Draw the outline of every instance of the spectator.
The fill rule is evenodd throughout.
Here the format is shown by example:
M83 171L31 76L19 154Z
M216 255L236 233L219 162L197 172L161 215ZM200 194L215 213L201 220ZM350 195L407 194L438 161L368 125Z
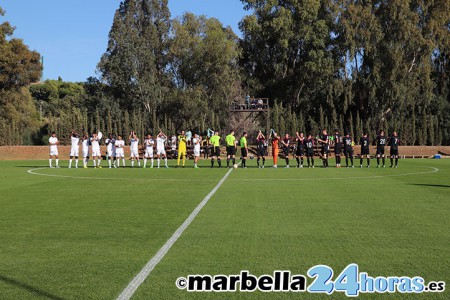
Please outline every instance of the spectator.
M262 99L258 99L257 104L258 102L257 107L258 109L262 109L263 107L263 100Z
M177 138L175 134L173 134L171 138L170 143L171 148L172 156L175 157L178 155L177 150Z
M245 107L247 110L250 106L250 96L248 93L245 98Z
M192 133L189 129L186 133L187 146L190 147L192 142Z

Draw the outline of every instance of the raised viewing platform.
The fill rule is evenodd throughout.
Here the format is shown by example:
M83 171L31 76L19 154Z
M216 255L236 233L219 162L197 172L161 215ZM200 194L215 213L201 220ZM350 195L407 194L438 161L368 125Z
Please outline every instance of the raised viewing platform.
M267 98L250 98L252 99L247 99L242 102L235 101L231 104L230 111L233 112L267 112L269 109L269 99Z

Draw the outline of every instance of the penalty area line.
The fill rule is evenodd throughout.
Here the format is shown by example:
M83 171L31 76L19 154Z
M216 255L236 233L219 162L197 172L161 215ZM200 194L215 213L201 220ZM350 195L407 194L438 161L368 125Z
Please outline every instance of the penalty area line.
M218 183L206 196L183 223L166 242L160 249L143 268L133 279L117 298L117 300L129 300L139 287L146 279L159 262L161 261L175 243L185 230L189 226L199 213L201 210L222 185L231 173L233 169L230 169Z

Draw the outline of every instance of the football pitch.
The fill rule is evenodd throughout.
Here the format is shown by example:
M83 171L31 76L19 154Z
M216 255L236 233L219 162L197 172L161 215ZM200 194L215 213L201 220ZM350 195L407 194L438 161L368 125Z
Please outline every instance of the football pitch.
M268 292L198 293L178 289L175 284L177 278L195 274L226 275L239 274L242 269L254 275L272 274L276 270L289 270L294 274L304 274L314 265L328 265L338 273L353 262L371 276L421 276L427 281L450 281L450 160L400 160L398 169L377 169L373 159L371 168L259 169L210 169L208 161L201 162L201 169L193 169L191 160L186 169L106 169L66 169L67 161L60 161L61 169L49 169L46 161L0 161L0 299L116 299L133 279L166 243L209 193L210 199L136 291L131 299L346 299L344 294L335 292L331 297L324 294ZM450 299L450 290L442 293L407 294L360 294L361 299ZM248 166L256 165L255 160L249 160Z

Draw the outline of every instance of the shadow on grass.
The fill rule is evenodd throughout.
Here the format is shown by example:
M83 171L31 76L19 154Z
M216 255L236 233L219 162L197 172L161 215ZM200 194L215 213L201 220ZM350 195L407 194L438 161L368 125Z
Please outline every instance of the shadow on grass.
M5 283L25 290L38 296L43 297L54 300L63 300L65 299L34 287L14 279L1 275L0 276L0 282L4 282Z
M419 186L434 187L446 188L450 188L450 185L446 185L434 184L411 184L409 185Z

